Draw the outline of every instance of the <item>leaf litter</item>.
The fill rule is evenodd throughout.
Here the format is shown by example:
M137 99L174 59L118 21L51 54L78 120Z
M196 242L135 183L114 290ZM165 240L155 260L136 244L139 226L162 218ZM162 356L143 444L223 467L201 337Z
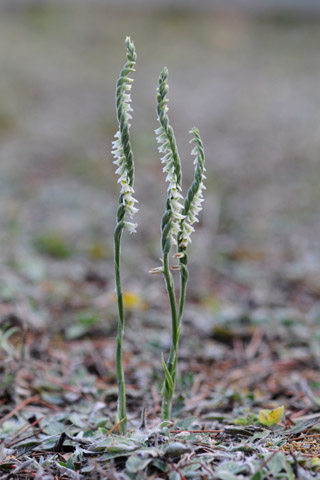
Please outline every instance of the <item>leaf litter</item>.
M165 329L159 327L159 312L152 310L152 300L128 293L132 308L129 312L125 357L128 388L129 432L126 438L120 436L116 413L117 392L113 358L116 317L106 326L102 321L105 301L93 310L88 301L88 282L84 281L82 301L69 304L68 311L73 323L62 315L66 307L65 293L58 293L45 307L53 316L59 307L63 318L50 330L38 329L22 320L28 309L22 304L17 311L9 303L1 325L0 468L1 478L77 478L183 479L196 478L224 480L294 478L320 478L320 419L319 404L320 376L315 366L318 357L310 354L310 346L317 327L318 315L309 315L301 321L302 313L298 308L266 305L253 306L243 301L244 293L236 305L223 296L226 279L216 272L216 291L221 291L218 308L200 298L191 299L182 337L181 362L173 422L160 422L161 350L169 347ZM143 339L135 334L140 321L149 334ZM103 287L98 282L93 289L98 298ZM112 316L114 298L110 296L107 302ZM203 325L194 319L200 317L207 320ZM43 290L43 280L36 287Z

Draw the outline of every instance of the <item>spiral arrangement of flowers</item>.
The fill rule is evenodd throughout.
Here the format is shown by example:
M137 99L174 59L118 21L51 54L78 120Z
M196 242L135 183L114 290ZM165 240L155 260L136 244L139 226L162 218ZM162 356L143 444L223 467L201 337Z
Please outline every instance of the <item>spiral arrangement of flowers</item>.
M129 121L132 117L131 113L133 110L131 106L131 90L133 79L128 75L135 70L136 54L134 45L129 36L126 38L127 54L127 61L124 66L117 81L116 94L116 101L117 117L119 128L114 138L112 152L115 160L112 162L118 167L115 173L119 175L118 183L120 183L121 189L119 201L118 222L124 221L126 213L132 218L138 210L135 206L137 200L133 197L134 191L133 187L134 181L134 159L130 139L130 129L131 125ZM135 233L137 225L131 222L125 221L123 225L130 233Z

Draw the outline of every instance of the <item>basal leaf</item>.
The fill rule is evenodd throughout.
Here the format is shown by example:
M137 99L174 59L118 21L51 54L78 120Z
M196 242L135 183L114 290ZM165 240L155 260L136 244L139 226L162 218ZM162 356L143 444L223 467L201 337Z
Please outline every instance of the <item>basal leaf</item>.
M172 395L174 390L174 386L172 378L170 373L164 360L163 353L161 357L163 367L165 372L165 376L169 391L170 396Z

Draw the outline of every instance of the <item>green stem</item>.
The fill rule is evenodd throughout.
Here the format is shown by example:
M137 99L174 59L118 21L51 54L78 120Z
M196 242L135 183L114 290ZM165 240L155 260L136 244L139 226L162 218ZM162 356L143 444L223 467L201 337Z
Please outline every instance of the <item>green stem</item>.
M123 421L119 426L121 435L126 435L126 401L125 382L122 358L122 344L124 332L124 314L123 299L120 278L120 261L121 239L123 228L123 223L122 221L117 224L114 234L114 253L115 275L116 290L118 306L118 327L116 351L116 370L118 386L118 411L119 421Z
M188 276L187 262L188 260L187 255L184 251L184 257L179 261L180 267L180 286L179 305L177 323L177 328L178 334L176 348L176 352L172 373L172 379L175 386L176 376L178 356L179 339L180 335L182 318L183 314L184 307L186 295L186 291Z
M167 253L163 255L163 266L164 270L163 272L170 303L172 323L172 339L169 356L167 363L167 368L172 380L175 376L174 371L177 361L177 354L179 331L175 296L173 278L169 266L169 254ZM172 402L175 385L173 380L173 388L170 388L166 379L163 388L162 411L162 419L166 420L171 418L172 406Z
M187 259L186 253L184 253L185 256L179 261L180 267L180 288L179 307L178 320L179 326L181 325L186 295L186 290L188 278Z

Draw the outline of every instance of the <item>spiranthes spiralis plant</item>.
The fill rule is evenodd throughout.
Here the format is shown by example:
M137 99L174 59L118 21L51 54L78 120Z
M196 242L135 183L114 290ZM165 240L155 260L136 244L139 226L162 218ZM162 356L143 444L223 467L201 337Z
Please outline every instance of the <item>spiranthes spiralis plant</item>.
M191 240L190 236L194 229L193 224L198 220L197 216L202 207L205 173L204 160L204 151L198 129L194 128L189 132L193 135L191 142L195 144L191 154L196 156L194 161L195 167L194 179L184 200L182 190L181 162L179 156L173 129L169 123L167 102L168 84L168 70L164 68L159 78L157 94L157 115L160 126L156 131L159 152L163 155L160 161L164 164L163 171L167 173L166 180L169 184L167 192L166 205L161 224L161 232L162 266L151 270L151 273L163 273L170 303L172 326L171 346L167 362L162 358L162 362L165 374L165 378L162 391L162 419L171 419L173 397L175 389L179 342L188 275L187 262L188 264L187 247ZM180 270L180 296L177 304L174 282L170 269ZM179 259L179 266L170 266L170 255L173 245L177 248L174 257Z
M127 215L132 218L138 210L135 206L137 200L133 197L134 191L134 159L130 139L130 122L132 109L130 104L131 100L130 92L133 79L129 77L130 73L135 71L136 55L134 44L128 36L125 42L127 50L127 60L120 74L116 88L116 105L117 117L119 128L115 136L113 143L112 153L115 160L112 162L118 167L115 173L119 174L119 182L121 187L114 234L114 251L115 279L118 308L118 328L116 350L116 370L118 386L118 415L120 423L120 433L124 435L126 432L126 401L125 382L122 357L122 346L125 322L124 315L124 308L120 276L120 265L121 239L123 230L126 229L131 233L135 233L137 225L132 222L126 220Z
M194 172L194 178L192 183L188 190L187 194L184 200L184 206L182 212L183 217L180 223L180 230L178 234L178 252L175 257L179 258L180 282L180 289L178 315L179 333L180 331L181 323L185 301L187 283L189 274L187 266L188 262L187 246L191 241L191 235L194 230L193 224L198 221L198 215L202 208L202 204L204 200L203 192L206 188L204 184L205 176L205 158L203 146L199 131L195 126L189 131L194 136L190 141L191 144L195 144L192 150L191 154L195 156L194 163L195 167ZM177 359L176 355L174 369L174 380L176 375Z

